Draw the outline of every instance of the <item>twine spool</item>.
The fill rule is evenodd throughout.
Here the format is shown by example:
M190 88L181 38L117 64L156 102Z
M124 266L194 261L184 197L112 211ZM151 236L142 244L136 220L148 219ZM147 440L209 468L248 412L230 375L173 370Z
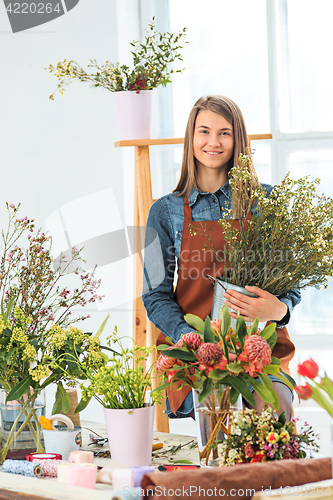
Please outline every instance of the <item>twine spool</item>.
M78 404L78 400L77 389L66 389L66 391L69 397L70 401L70 408L66 415L73 421L74 425L81 427L80 417L79 413L75 414L74 411Z

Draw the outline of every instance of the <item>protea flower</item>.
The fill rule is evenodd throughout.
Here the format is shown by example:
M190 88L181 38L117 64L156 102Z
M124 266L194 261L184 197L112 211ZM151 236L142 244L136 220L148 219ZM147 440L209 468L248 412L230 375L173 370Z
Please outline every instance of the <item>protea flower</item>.
M221 348L216 344L212 343L202 343L198 350L196 354L198 361L206 365L214 365L220 362L222 358L223 354L223 352Z
M260 336L254 334L246 338L244 345L244 353L241 357L237 358L242 361L245 361L245 354L247 357L248 365L244 365L244 370L250 374L250 376L254 376L258 373L262 373L262 369L267 365L271 364L271 349L267 341Z
M169 369L173 367L176 363L177 362L175 358L172 358L161 354L157 359L155 362L155 368L157 372L164 372Z
M200 335L193 332L191 332L184 335L181 340L185 343L188 350L192 350L196 351L199 347L202 341Z
M221 326L221 319L214 319L216 320L211 320L211 326L215 331L220 332Z

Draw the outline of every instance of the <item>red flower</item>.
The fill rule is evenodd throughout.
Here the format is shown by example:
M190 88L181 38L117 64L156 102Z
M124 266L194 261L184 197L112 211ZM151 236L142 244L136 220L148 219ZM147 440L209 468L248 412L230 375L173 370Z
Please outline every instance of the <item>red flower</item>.
M251 460L252 464L254 462L262 462L264 460L265 456L265 452L261 451L263 452L257 452L256 454Z
M162 354L156 359L155 364L155 368L157 372L164 372L169 369L173 367L176 363L176 359L175 358L171 358Z
M244 351L248 358L248 365L244 365L244 370L250 374L250 376L254 376L258 373L262 373L262 369L271 362L271 349L267 341L260 336L254 334L246 338L244 345Z
M201 344L196 354L198 361L207 365L214 365L220 362L223 356L223 352L221 348L220 348L218 344L210 343L206 342Z
M312 380L318 375L319 368L316 362L311 358L307 360L301 364L298 365L298 374L307 377Z
M307 385L301 386L297 386L296 385L295 390L301 400L302 399L306 400L308 399L312 396L313 392L312 388L310 387L308 383L305 384Z

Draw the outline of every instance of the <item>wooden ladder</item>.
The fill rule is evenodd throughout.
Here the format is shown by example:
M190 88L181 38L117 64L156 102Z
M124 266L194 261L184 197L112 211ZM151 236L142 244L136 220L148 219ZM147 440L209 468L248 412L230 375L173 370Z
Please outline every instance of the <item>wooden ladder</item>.
M183 144L184 138L169 138L167 139L149 139L122 141L115 142L115 147L135 147L134 199L134 226L145 228L147 221L149 211L153 201L149 152L149 146L160 145L168 145ZM146 312L141 298L143 278L143 268L141 260L138 256L144 247L144 236L143 231L137 231L135 239L134 280L133 329L133 338L138 345L146 346L148 340L148 345L155 345L160 331L147 319ZM169 423L168 418L165 412L166 407L164 402L161 406L156 405L155 414L155 430L161 432L169 432ZM252 140L272 139L272 134L257 134L248 136L250 145ZM158 382L155 377L152 381L152 387L155 388Z

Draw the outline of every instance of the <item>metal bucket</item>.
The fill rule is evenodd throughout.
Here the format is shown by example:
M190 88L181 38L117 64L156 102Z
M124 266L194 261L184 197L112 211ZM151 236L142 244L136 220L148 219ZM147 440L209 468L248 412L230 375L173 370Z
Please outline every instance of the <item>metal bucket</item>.
M206 276L209 280L214 286L214 292L211 319L220 319L220 310L223 306L227 299L226 300L223 296L227 289L231 289L250 297L257 298L258 296L248 291L244 288L224 281L220 278L212 276L208 274ZM231 317L231 327L235 329L237 320ZM265 328L266 322L259 322L259 327L261 330ZM236 312L231 309L228 307L229 312ZM246 322L247 325L251 325L253 322Z

